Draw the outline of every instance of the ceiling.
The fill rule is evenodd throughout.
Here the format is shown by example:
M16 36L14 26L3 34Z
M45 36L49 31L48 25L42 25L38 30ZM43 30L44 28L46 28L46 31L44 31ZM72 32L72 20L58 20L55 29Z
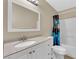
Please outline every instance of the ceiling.
M54 8L57 10L55 11L59 11L58 12L66 10L71 8L76 7L76 0L46 0L49 4L50 5Z

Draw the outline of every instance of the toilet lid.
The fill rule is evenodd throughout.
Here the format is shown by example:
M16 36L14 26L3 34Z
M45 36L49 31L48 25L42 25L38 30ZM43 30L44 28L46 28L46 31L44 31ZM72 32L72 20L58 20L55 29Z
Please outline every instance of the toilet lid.
M53 50L57 53L61 54L65 54L66 53L66 49L64 47L60 46L52 46Z
M61 51L65 51L65 48L61 46L53 46L53 49Z

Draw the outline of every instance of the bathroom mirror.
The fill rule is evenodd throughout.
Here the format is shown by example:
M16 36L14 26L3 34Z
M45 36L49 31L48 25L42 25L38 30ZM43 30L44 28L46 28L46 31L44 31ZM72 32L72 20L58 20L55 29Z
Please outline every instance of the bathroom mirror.
M40 31L40 13L38 9L38 6L36 6L26 0L8 0L8 32L19 32L32 31Z

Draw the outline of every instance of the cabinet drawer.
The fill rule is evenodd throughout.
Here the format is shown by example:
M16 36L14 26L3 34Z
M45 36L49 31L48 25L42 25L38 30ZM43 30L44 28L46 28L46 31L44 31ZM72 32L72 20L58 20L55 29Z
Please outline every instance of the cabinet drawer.
M5 59L11 59L8 57L4 57L6 58L2 58Z
M30 55L29 53L31 49L29 47L28 49L21 51L9 56L9 59L28 59L27 56Z

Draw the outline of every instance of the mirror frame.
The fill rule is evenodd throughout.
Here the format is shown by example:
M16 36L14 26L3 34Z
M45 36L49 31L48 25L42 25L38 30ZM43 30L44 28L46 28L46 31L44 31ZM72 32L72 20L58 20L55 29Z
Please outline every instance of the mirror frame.
M40 12L38 11L39 9L38 6L36 6L31 3L25 0L25 2L22 2L23 0L8 0L8 32L26 32L26 31L40 31ZM16 28L13 28L13 26L12 26L13 24L12 24L12 21L13 19L12 19L12 2L16 3L16 4L22 5L24 7L36 13L38 13L38 21L37 22L36 28L30 29L27 28L27 29L16 29ZM23 4L26 3L26 5ZM19 2L18 1L19 1ZM18 2L18 3L17 2Z

